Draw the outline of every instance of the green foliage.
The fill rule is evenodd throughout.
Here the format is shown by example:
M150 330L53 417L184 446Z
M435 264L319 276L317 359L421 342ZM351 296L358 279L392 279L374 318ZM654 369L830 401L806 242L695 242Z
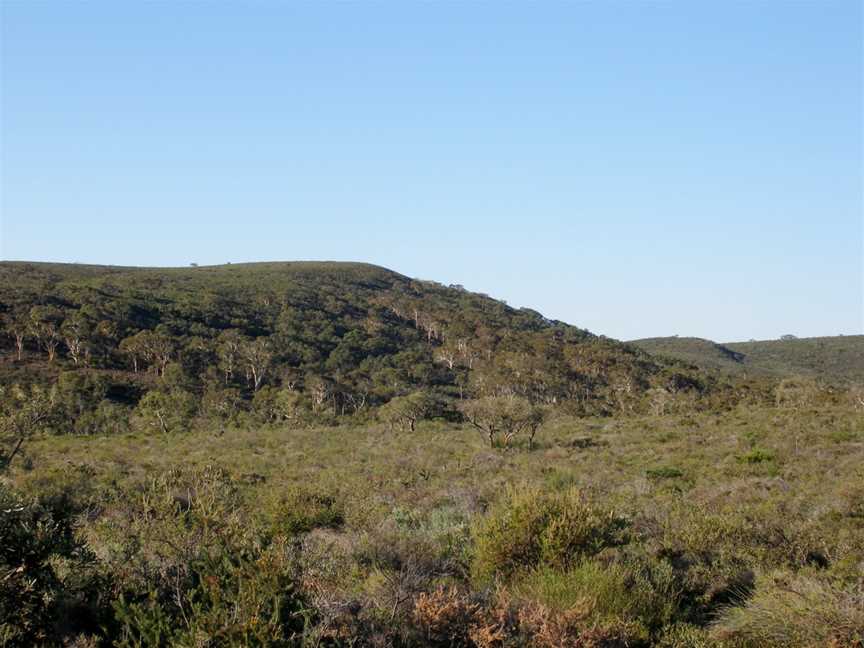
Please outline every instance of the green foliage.
M765 408L630 418L556 418L550 421L542 451L492 453L467 425L427 424L408 434L384 434L379 426L226 426L217 439L210 430L164 435L134 434L111 437L38 436L29 442L27 461L15 461L6 476L22 492L36 495L51 519L68 519L74 541L92 556L87 565L54 556L47 560L61 584L55 607L42 627L46 645L385 645L493 645L528 646L611 645L724 648L773 644L757 632L766 627L779 634L783 615L802 614L813 631L809 645L850 645L849 632L834 634L817 629L854 627L864 543L862 449L854 441L838 443L833 432L857 425L856 415L846 403L803 410ZM743 431L784 459L782 478L767 475L764 467L737 462ZM646 467L678 467L693 486L684 498L671 487L646 483ZM803 631L794 624L777 636L797 640ZM792 606L803 595L808 611ZM508 491L508 483L535 486ZM776 585L763 574L782 574ZM573 438L594 440L574 446Z
M278 542L262 550L235 554L226 551L197 560L191 565L184 584L175 601L165 600L155 590L145 597L122 596L113 604L118 632L116 645L127 647L172 645L176 646L193 645L205 636L210 646L302 646L302 635L310 617L306 604L298 592L292 574L290 548Z
M566 569L578 563L582 558L592 556L609 547L614 547L626 542L625 532L627 522L612 511L596 507L586 502L582 495L574 489L561 493L545 493L535 489L511 489L505 498L482 519L477 524L474 529L475 553L472 569L474 574L482 580L498 576L509 577L521 569L544 566Z
M404 396L395 397L379 409L379 417L392 427L397 426L405 430L414 431L417 422L433 414L437 405L436 401L432 395L424 391L416 391Z
M864 645L864 588L852 586L844 587L824 579L778 573L759 578L754 594L741 605L727 608L716 623L716 634L737 646L744 648L767 646L782 646L790 648L808 648L814 646L831 646L856 647Z
M46 385L62 371L80 370L101 378L110 402L135 407L142 394L155 389L199 395L210 389L202 417L233 421L232 408L209 387L216 375L225 389L234 389L258 420L293 423L308 419L337 421L346 416L367 417L367 412L400 398L381 413L385 421L409 429L432 410L452 411L452 406L441 407L421 395L434 393L436 398L508 398L499 402L501 442L524 432L530 448L545 414L542 406L560 405L584 413L634 408L655 375L670 379L683 392L704 392L699 377L685 367L656 361L632 347L547 319L528 309L515 310L488 297L429 282L416 281L371 265L308 263L255 264L186 269L106 268L76 265L4 263L0 263L0 309L7 334L0 341L21 358L16 371ZM139 413L152 429L164 429L154 412L167 409L150 401ZM26 335L41 352L26 354L18 314L27 311ZM267 386L284 395L280 404L272 394L250 403ZM172 427L187 428L185 412ZM69 431L93 433L93 420L82 429Z
M708 340L684 337L667 337L636 340L631 343L654 355L665 356L710 370L715 370L734 375L747 374L767 377L814 376L833 382L847 382L857 380L864 374L864 336L852 335L788 340L769 340L719 344Z
M199 408L201 416L220 425L238 422L243 406L243 401L239 390L235 388L223 388L220 384L209 383L201 397Z
M682 477L684 474L680 469L673 467L663 466L646 470L646 476L650 479L655 480L674 479Z
M724 376L644 352L478 295L359 264L262 264L186 269L145 269L0 263L0 307L5 335L0 337L0 415L3 480L25 494L0 497L0 640L14 645L147 646L293 645L648 646L856 645L864 532L860 389L839 387L803 369L804 380L774 368L767 377ZM856 365L856 339L813 349L805 364L830 376ZM540 428L544 442L533 452L514 452ZM728 362L753 367L733 351L713 348ZM374 420L413 430L412 434L386 434ZM794 340L773 367L799 353ZM789 614L803 621L780 628Z
M25 442L37 432L50 426L55 419L57 412L52 394L37 385L26 389L14 384L11 388L0 386L0 444L0 473L7 469L22 449Z
M295 427L307 424L317 420L324 421L325 416L314 414L310 400L299 392L289 389L279 389L268 386L263 386L256 392L252 402L252 411L258 421L265 423L276 423Z
M810 406L816 403L820 396L821 389L817 381L809 377L795 377L793 378L785 378L779 383L775 389L775 400L778 407L797 408Z
M588 609L595 622L622 620L629 622L637 622L648 632L659 629L673 621L677 612L679 594L672 569L667 564L640 565L604 564L595 560L586 560L564 571L544 567L528 572L513 584L513 592L518 597L562 612L581 607Z
M172 470L154 479L136 501L127 502L109 528L101 528L113 551L107 558L117 577L121 595L113 606L118 646L190 645L206 636L212 645L224 646L243 645L253 646L296 645L307 621L306 606L296 585L293 548L281 538L271 539L243 522L236 482L223 470L210 466L198 471Z
M76 625L88 619L76 618L76 608L92 604L98 596L99 581L94 571L94 556L76 535L72 520L73 511L67 498L60 498L51 503L27 501L0 484L0 645L12 647L27 647L72 634Z
M317 528L339 528L344 521L344 512L333 497L314 492L301 488L292 488L281 494L269 512L271 520L270 525L275 533L290 536L311 531Z
M747 464L758 464L775 461L775 455L771 450L756 447L739 457L740 461Z
M546 418L546 410L531 403L527 399L516 396L487 396L479 399L463 401L460 405L460 410L467 421L486 436L491 448L498 444L509 445L518 435L523 435L527 438L529 447L533 446L534 437Z
M140 401L135 411L138 420L143 427L152 431L164 433L171 433L184 432L188 430L197 411L197 403L193 394L181 389L175 389L168 391L159 389L149 391Z

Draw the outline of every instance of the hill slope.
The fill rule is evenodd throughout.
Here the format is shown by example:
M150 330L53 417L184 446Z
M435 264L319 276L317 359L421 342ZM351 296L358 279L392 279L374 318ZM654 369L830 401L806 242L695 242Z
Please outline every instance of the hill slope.
M541 404L566 404L576 411L604 412L627 406L652 386L701 390L703 386L693 371L674 361L656 360L639 349L545 317L530 309L515 309L484 295L411 278L373 265L350 263L299 262L242 264L191 268L133 268L15 262L0 263L0 314L5 322L0 383L51 379L64 371L110 374L110 392L127 405L134 406L145 392L173 388L207 403L212 394L229 390L247 407L270 407L281 412L295 408L338 416L360 413L421 389L443 399L513 395ZM265 404L274 393L290 405Z
M693 364L702 368L736 374L744 373L773 376L803 375L820 377L834 381L864 381L864 335L728 343L721 344L698 338L661 337L636 340L630 342L650 354L672 358Z

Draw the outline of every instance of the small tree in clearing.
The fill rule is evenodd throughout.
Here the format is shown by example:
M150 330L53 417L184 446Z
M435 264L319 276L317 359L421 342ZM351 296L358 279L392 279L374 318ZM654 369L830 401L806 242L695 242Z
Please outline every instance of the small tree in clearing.
M416 391L410 394L393 398L381 408L379 414L382 419L390 425L391 430L395 425L405 430L414 431L418 420L424 419L434 410L435 400L427 391Z
M528 437L529 449L533 449L534 439L545 420L546 414L545 410L532 404L525 398L513 396L491 396L467 401L460 404L460 410L467 421L486 436L491 447L495 447L497 436L501 436L505 445L509 445L510 441L519 434L524 434Z

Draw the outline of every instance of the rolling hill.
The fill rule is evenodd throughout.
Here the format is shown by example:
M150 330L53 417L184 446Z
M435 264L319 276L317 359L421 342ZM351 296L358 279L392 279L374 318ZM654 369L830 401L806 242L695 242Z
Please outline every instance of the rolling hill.
M355 263L315 262L262 263L180 268L138 268L46 263L0 262L0 313L3 319L1 383L47 381L64 372L99 374L112 384L106 390L124 405L135 406L144 393L171 385L205 403L212 393L231 389L246 408L286 390L306 408L339 416L366 411L422 389L447 402L473 397L520 396L536 404L565 404L575 411L608 412L628 406L652 387L704 391L698 372L675 360L655 359L640 349L545 317L531 309L515 309L491 297L428 281L417 280L377 266Z
M864 380L864 335L857 335L727 343L722 344L700 338L684 337L664 337L635 340L630 343L653 355L672 358L692 364L708 370L715 370L728 373L773 376L801 375L819 377L832 381L852 382Z

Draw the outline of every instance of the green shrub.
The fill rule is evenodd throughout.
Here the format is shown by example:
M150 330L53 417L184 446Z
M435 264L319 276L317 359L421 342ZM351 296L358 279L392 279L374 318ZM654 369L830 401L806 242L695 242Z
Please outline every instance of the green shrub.
M673 479L682 477L684 473L679 469L672 467L660 467L646 470L646 476L650 479L654 480Z
M391 429L397 427L404 431L414 432L417 422L431 416L435 411L438 405L433 395L426 391L420 390L404 396L398 396L391 399L385 404L379 408L378 415L380 419L389 425Z
M26 501L0 485L0 602L0 645L10 647L55 644L78 633L97 629L99 620L99 579L95 571L95 558L84 543L76 537L73 521L74 508L62 494L49 502Z
M149 391L138 404L136 411L140 422L149 430L166 433L184 432L189 430L193 419L197 411L197 402L194 395L182 389L176 389L168 391L158 389Z
M302 488L293 488L282 494L275 505L271 510L272 528L276 534L293 535L308 532L316 528L337 528L344 523L344 513L335 498L324 494L312 492Z
M715 625L716 635L744 648L756 648L762 646L783 646L789 648L809 648L815 646L864 647L864 590L861 586L842 588L831 582L803 576L779 573L758 579L754 594L741 607L728 607Z
M242 503L235 480L221 468L210 466L199 469L171 469L151 481L137 497L130 498L100 527L107 566L116 575L118 596L115 606L114 646L202 645L215 646L256 646L295 645L310 616L298 586L295 549L285 538L274 538L242 514Z
M740 462L748 464L757 464L775 461L775 455L772 451L762 448L754 448L738 458Z
M797 377L782 379L775 389L775 402L777 407L790 408L796 409L811 406L824 396L822 388L814 378L801 376Z
M237 388L226 388L214 383L209 383L202 394L199 411L202 417L219 425L236 421L242 409L242 396Z
M557 611L565 611L580 607L591 609L591 616L598 621L635 621L648 631L659 628L671 621L677 611L678 593L671 567L663 563L639 565L605 564L589 559L565 571L545 567L529 572L515 583L513 592L518 597Z
M280 646L301 645L301 637L313 614L296 586L291 563L291 550L282 542L261 549L248 546L201 556L190 564L186 582L173 601L153 591L144 596L125 595L115 602L114 609L119 630L115 645L125 647L173 645L242 646Z
M585 501L577 490L571 489L562 493L544 493L535 489L513 490L484 518L474 528L475 552L473 567L474 574L482 580L496 576L511 577L517 570L545 565L561 568L567 568L577 563L584 557L593 555L605 548L623 544L626 521L612 511L593 506Z
M664 628L662 633L658 638L655 644L657 648L713 648L717 646L717 642L711 639L708 632L705 628L687 623L676 623Z
M122 434L130 431L130 422L129 417L131 409L104 399L92 410L83 413L74 421L74 432L78 434Z

